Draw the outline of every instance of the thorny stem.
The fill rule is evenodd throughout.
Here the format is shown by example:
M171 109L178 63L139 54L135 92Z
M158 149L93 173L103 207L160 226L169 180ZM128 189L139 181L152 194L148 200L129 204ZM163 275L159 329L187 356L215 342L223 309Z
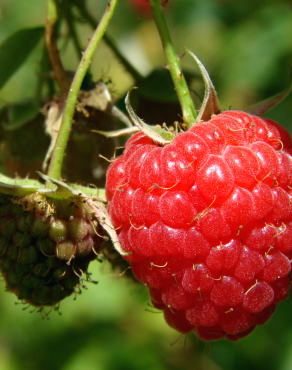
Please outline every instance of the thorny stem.
M183 115L183 119L189 128L194 124L197 116L194 104L190 95L190 93L182 71L179 59L175 51L164 15L163 8L159 0L149 0L149 2L153 15L157 28L159 32L162 43L168 62L169 68L175 88L181 107Z
M75 109L75 107L81 85L92 60L93 55L106 30L120 0L112 0L108 3L107 8L84 53L78 67L71 85L67 99L59 132L53 152L51 161L48 172L49 177L59 180L61 179L61 172L64 155L70 132ZM45 186L50 186L48 182Z
M61 94L61 95L65 96L68 92L70 87L70 80L65 71L62 65L60 58L55 36L55 27L58 19L57 8L56 0L48 0L47 5L46 28L46 44L54 75L56 81Z
M130 62L124 55L117 45L115 43L111 37L105 33L103 39L126 69L132 76L135 80L136 83L144 78L140 73ZM82 1L75 4L78 8L80 12L82 15L94 29L97 27L97 22L90 14L85 6L85 3L86 2Z

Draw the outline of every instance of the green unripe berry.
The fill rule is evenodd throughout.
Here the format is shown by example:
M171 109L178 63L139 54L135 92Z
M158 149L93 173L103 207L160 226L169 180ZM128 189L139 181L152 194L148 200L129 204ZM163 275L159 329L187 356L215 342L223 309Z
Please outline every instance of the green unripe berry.
M64 279L66 276L67 271L66 267L61 267L59 268L54 271L53 278L57 281Z
M79 281L79 277L75 275L72 275L71 277L67 279L62 282L63 287L64 287L69 290L74 290L74 288L78 285Z
M89 254L92 250L94 246L94 243L92 238L89 234L84 240L78 242L77 245L76 255L81 256L85 256Z
M37 262L37 253L36 249L32 246L31 247L20 249L19 257L18 258L18 262L20 262L26 264L33 264Z
M89 227L87 221L83 218L75 218L69 222L69 237L75 241L79 241L81 240L87 235Z
M17 262L16 264L15 262L14 268L15 272L21 276L27 276L30 272L30 266L27 265L19 262Z
M13 260L17 260L19 255L19 249L14 247L15 246L10 245L8 248L6 255L11 259Z
M19 285L17 289L18 291L18 298L21 299L30 299L31 293L31 291L29 289L22 285L20 285L20 287Z
M50 288L44 286L42 289L36 289L36 290L32 292L31 298L35 303L37 305L43 305L47 304L50 300L51 290Z
M18 217L16 222L18 230L24 233L28 233L29 232L34 218L32 214L25 213Z
M6 238L0 235L0 256L1 256L6 252L9 242L10 241Z
M76 246L71 240L67 240L58 244L56 249L57 257L58 258L62 260L70 260L75 254L76 250Z
M21 282L21 278L22 280L21 276L19 276L16 272L12 272L8 275L8 279L9 283L14 285L15 284L20 284Z
M51 240L51 239L47 237L48 238L40 239L37 242L37 246L40 251L46 256L54 256L55 249L56 243Z
M20 217L24 212L23 208L21 208L23 207L17 204L13 204L12 207L12 212L15 217Z
M66 292L66 290L61 288L59 284L55 284L52 288L51 293L51 301L55 303L56 302L58 302L63 299L68 295L72 293L70 292Z
M49 232L49 237L54 241L57 243L64 241L67 237L68 233L67 223L65 220L59 219L55 219L50 223Z
M12 237L16 230L16 224L15 219L11 217L6 217L8 218L4 218L0 226L0 233L8 239L9 239Z
M2 258L0 263L1 267L1 269L2 269L4 273L8 273L12 270L13 264L14 261L7 256L6 256Z
M23 284L24 286L29 289L34 289L39 288L43 285L43 281L35 276L31 274L30 275L25 278L24 277Z
M42 238L46 236L48 231L49 223L48 219L43 215L37 215L34 219L31 226L31 231L30 229L32 236L33 236L37 238Z
M63 261L62 261L58 259L54 256L55 257L48 258L46 259L45 264L48 268L53 269L59 268L59 267L63 265Z
M24 248L30 246L32 242L32 238L30 234L25 234L19 231L15 231L17 232L13 235L12 241L14 246L20 248Z
M45 263L37 263L32 267L32 271L35 276L40 277L45 277L49 271L47 265L46 267Z
M5 202L4 204L0 205L0 215L4 216L7 215L11 214L12 208L12 204L9 202Z

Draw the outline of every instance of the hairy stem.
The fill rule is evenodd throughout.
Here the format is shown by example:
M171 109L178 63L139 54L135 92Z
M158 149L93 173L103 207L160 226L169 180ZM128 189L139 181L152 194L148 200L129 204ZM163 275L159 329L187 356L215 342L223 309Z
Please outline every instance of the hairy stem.
M48 176L58 180L61 180L61 172L64 155L70 132L75 109L75 107L81 85L92 60L93 55L97 47L105 32L120 0L112 0L108 3L107 8L86 49L79 64L70 88L64 111L61 125L56 142L48 172Z
M181 107L183 115L183 119L187 126L191 127L194 123L197 116L194 104L191 97L189 90L182 71L179 58L175 51L164 15L163 8L161 5L160 0L149 0L149 2L153 15L162 43L168 62L168 66L170 71L175 88Z

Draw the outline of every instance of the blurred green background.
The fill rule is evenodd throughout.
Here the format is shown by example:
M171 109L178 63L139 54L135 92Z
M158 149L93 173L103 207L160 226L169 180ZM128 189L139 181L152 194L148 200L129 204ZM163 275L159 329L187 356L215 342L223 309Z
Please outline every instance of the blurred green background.
M4 282L0 286L0 370L29 370L50 369L75 370L83 368L87 370L184 369L212 370L223 369L265 369L290 370L292 366L292 299L280 304L272 319L264 327L259 327L248 337L237 343L221 341L206 345L196 339L194 335L181 336L166 325L161 314L147 312L149 299L145 288L113 272L107 262L93 262L90 267L94 279L99 281L99 285L87 284L88 288L75 301L73 296L61 303L61 317L56 311L45 317L20 304L15 305L15 296L4 292ZM169 0L166 15L177 52L183 55L185 45L196 53L208 70L217 90L222 109L242 109L279 92L289 86L292 60L292 2L277 0ZM141 74L146 77L156 68L163 67L166 62L153 20L137 13L127 0L122 0L108 31L119 47ZM12 173L20 168L9 162L6 148L9 139L12 148L15 137L26 138L21 144L23 171L27 171L37 151L39 156L33 166L39 169L49 140L43 133L43 119L41 115L35 122L29 122L21 129L7 132L2 124L0 128L0 172ZM140 114L151 123L162 123L167 115L172 119L176 119L179 110L174 101L172 87L164 73L136 82L141 92L135 103ZM43 39L29 56L26 61L0 91L0 109L36 97L43 46ZM0 0L0 44L10 35L21 28L45 25L46 0ZM108 86L121 107L125 93L135 82L104 42L98 48L91 69L94 81L101 79L112 82ZM68 40L68 29L64 24L60 31L59 46L63 63L67 71L75 71L79 60L72 40ZM188 75L197 109L203 94L203 85L193 61L188 55L182 59L182 64ZM292 133L292 94L266 115L282 124ZM85 48L93 30L88 24L78 22L76 29L80 46ZM87 0L90 13L95 19L100 19L108 0ZM42 97L42 104L48 99L49 93L45 90ZM64 0L64 4L70 6L70 0Z

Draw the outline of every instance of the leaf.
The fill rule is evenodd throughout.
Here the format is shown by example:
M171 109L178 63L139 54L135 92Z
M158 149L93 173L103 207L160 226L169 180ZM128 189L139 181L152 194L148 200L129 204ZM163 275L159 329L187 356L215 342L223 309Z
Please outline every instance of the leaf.
M126 107L130 117L132 121L141 131L145 133L146 136L150 138L154 141L162 145L164 145L168 144L173 140L174 136L174 135L164 129L148 125L139 118L134 111L130 103L130 95L133 89L135 89L136 88L131 88L127 94L125 101Z
M23 63L40 40L44 36L45 32L44 27L38 27L34 28L27 28L19 30L7 38L0 46L0 90Z
M290 83L289 87L284 90L284 91L273 96L254 105L253 105L247 109L245 111L253 115L261 116L277 105L281 102L288 96L291 91L292 87L292 68L291 70L291 74Z
M104 136L108 138L121 137L121 136L130 135L140 131L138 127L134 126L133 127L129 127L129 128L112 131L105 131L91 130L91 132L97 133Z
M191 55L197 64L201 72L204 81L205 87L205 93L203 102L196 121L206 121L210 120L212 116L220 111L220 107L216 92L214 86L206 69L202 63L197 57L194 53L192 53L189 49L185 48L189 55Z
M177 103L178 101L177 95L171 78L169 71L164 68L155 70L148 76L139 84L139 89L138 94L143 97L149 100L154 101L166 103Z
M139 83L139 88L138 93L139 97L142 97L147 100L162 103L169 103L167 104L179 103L179 102L169 70L165 68L160 68L153 71ZM189 70L184 67L183 72L185 78L187 82L191 82L194 79L199 79L200 77L199 73Z
M3 128L8 131L12 131L22 127L27 123L31 121L38 115L40 110L40 106L36 104L33 100L29 100L31 101L22 102L6 107L8 118L8 122L3 121L2 124Z

